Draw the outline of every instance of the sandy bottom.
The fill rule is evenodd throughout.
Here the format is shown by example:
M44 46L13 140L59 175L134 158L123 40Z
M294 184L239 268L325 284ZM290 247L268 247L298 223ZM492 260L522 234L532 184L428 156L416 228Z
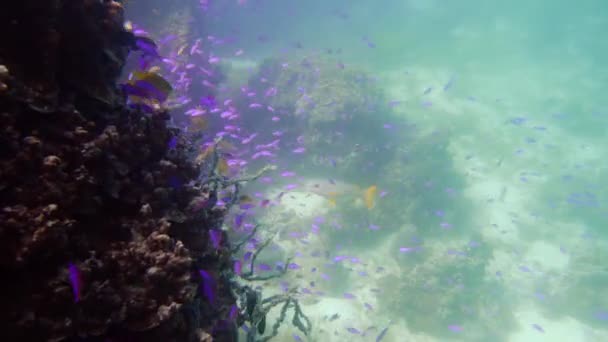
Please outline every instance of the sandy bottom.
M510 335L509 342L540 341L608 341L608 334L604 331L597 331L570 317L557 320L548 318L530 306L530 300L525 298L535 291L535 281L549 272L565 274L571 266L571 255L556 243L527 237L530 230L542 234L552 234L557 230L565 232L563 236L564 242L575 237L574 222L552 222L548 219L540 220L530 212L530 204L539 202L539 190L546 180L533 171L543 170L550 174L549 161L541 148L524 146L528 155L515 153L519 137L504 131L504 119L492 105L475 100L446 96L435 92L427 99L402 95L418 93L430 84L436 84L449 78L449 74L439 74L415 68L416 79L404 81L395 80L393 76L384 77L386 84L394 84L388 90L389 99L404 101L394 109L429 131L436 129L450 129L451 124L456 131L468 126L466 131L451 138L448 149L453 158L453 167L467 180L467 185L458 191L475 205L476 221L485 242L491 244L493 255L486 270L488 278L495 277L496 272L501 272L510 284L509 291L513 291L514 303L519 303L514 312L519 328ZM313 295L301 299L303 309L313 323L314 328L309 341L375 341L379 333L393 320L382 342L421 341L442 341L431 336L411 333L403 319L387 316L375 311L377 300L368 290L382 287L379 277L370 274L364 281L347 277L339 280L349 292L356 296L356 300L346 299L337 294ZM311 219L331 213L332 209L325 198L311 193L294 192L285 197L272 214L276 217L291 216L290 227L310 226ZM366 262L367 270L382 265L389 273L399 271L396 253L392 253L393 237L387 237L384 244L357 256ZM278 237L276 242L287 254L329 248L321 234L308 236L306 248L292 239ZM276 341L293 341L295 333L305 340L303 335L285 323ZM309 269L318 264L318 260L303 259L297 259L303 269ZM561 143L566 146L579 146L588 142L569 139ZM594 158L588 148L584 153L578 153L579 158ZM554 156L576 154L577 151L560 150ZM424 100L432 102L432 107L424 109L419 103ZM270 313L268 323L273 322L279 312L275 310ZM292 275L286 275L286 280L303 281ZM277 293L277 288L269 288L264 295ZM390 75L401 75L404 71L394 71ZM562 136L557 128L553 135ZM329 319L336 314L340 315L339 319ZM268 191L276 195L280 189ZM325 291L322 282L317 287ZM348 332L353 327L358 333Z

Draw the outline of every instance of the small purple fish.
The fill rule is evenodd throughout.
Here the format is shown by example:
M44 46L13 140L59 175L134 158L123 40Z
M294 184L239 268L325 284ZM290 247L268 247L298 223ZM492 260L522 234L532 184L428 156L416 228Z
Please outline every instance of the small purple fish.
M346 299L355 299L356 297L351 293L344 293L343 296Z
M529 273L532 272L530 268L524 265L525 266L519 266L519 270L523 272Z
M444 229L448 229L452 228L452 225L449 223L445 222L441 222L440 225L440 227Z
M387 326L382 330L378 336L377 336L375 341L377 342L381 342L386 335L386 332L387 334L389 328L392 323L392 321L389 321Z
M210 229L209 232L209 236L213 246L215 250L217 250L221 247L222 237L222 233L220 230L214 229Z
M545 333L544 329L539 325L537 324L532 324L531 326L536 330L542 333Z
M242 226L243 222L244 214L236 214L234 218L234 224L235 228L240 228Z
M448 329L453 332L457 332L458 333L463 331L463 328L461 326L457 325L450 325L449 324Z
M237 305L233 304L229 313L229 320L231 321L235 321L238 317L238 313L239 313Z
M202 278L202 284L203 292L208 301L212 306L213 304L214 306L216 297L215 296L215 282L213 278L210 274L210 273L200 268L199 273Z
M168 143L168 148L171 150L175 149L177 145L178 141L177 136L172 136Z
M80 272L76 266L72 263L71 262L68 264L69 278L70 282L72 286L73 296L76 303L80 301L81 297L81 277Z
M599 320L606 321L608 321L608 311L605 311L601 310L594 313L594 317Z
M356 334L358 335L362 333L357 329L352 327L348 327L346 330L350 333L352 334Z
M264 271L271 271L272 269L272 267L270 265L262 263L263 264L258 264L257 267L259 270Z
M450 89L452 86L454 82L455 78L452 76L444 86L443 89L444 92Z
M239 260L235 260L234 263L234 272L238 275L240 276L242 273L242 262Z
M245 253L244 252L243 259L244 261L248 261L252 256L254 254L250 251L249 251Z
M520 126L526 122L527 120L526 118L522 117L516 117L511 119L508 121L514 125L519 126Z
M301 266L295 263L291 263L288 265L288 269L295 270L300 269L301 267Z
M287 190L292 190L298 187L298 185L296 184L289 184L285 186L284 189Z

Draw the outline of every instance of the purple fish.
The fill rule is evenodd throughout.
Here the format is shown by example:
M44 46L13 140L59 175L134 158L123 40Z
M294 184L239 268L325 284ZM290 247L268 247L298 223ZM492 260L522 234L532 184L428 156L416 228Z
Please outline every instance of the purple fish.
M210 95L207 96L203 97L202 97L200 101L201 105L208 108L212 108L216 106L216 104L217 104L214 96Z
M594 313L594 317L599 320L606 321L608 321L608 311L603 311L601 310Z
M531 271L532 270L528 267L524 265L525 266L519 266L519 270L523 272L530 273Z
M511 119L508 121L514 125L519 126L520 126L526 122L527 120L526 118L522 117L516 117Z
M450 89L453 84L454 80L453 76L452 78L450 78L448 82L444 85L443 90L444 92Z
M213 304L214 306L216 297L215 296L215 281L211 275L206 270L200 269L199 272L202 278L202 282L201 287L202 285L203 292L208 301L212 306Z
M388 325L384 328L376 338L375 342L381 342L386 335L386 332L387 334L389 328L392 323L392 321L389 321Z
M272 267L270 265L262 263L263 264L258 264L257 267L259 270L264 271L271 271L272 269Z
M238 310L238 306L234 304L233 304L229 313L229 320L231 321L235 321L238 317L239 312Z
M209 236L214 248L214 249L218 250L221 246L222 238L222 233L220 230L214 229L210 229L209 232Z
M348 327L346 330L350 333L352 334L356 334L358 335L362 333L357 329L352 327Z
M168 143L168 148L171 149L171 150L176 148L178 141L177 136L172 136Z
M239 228L241 227L243 222L244 214L236 214L234 218L234 224L235 228Z
M354 299L356 298L355 295L354 295L351 293L344 293L343 296L346 299Z
M543 328L540 325L536 324L532 324L531 326L536 330L542 333L544 333L545 332Z
M71 262L68 264L69 278L70 282L72 286L73 295L74 299L75 302L79 302L81 298L81 277L79 269L72 263Z
M234 263L233 268L235 273L240 276L242 273L242 262L239 260L235 260Z
M139 36L135 38L135 44L136 48L144 53L144 54L153 58L160 58L160 57L157 50L157 46L152 39L146 37L140 36Z
M461 326L457 325L450 325L449 324L448 329L453 332L457 332L458 333L463 331L463 328Z

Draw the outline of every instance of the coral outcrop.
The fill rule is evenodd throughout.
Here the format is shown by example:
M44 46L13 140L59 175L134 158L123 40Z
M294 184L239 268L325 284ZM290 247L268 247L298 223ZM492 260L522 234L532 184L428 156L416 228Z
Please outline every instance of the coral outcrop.
M243 117L247 127L255 127L270 126L278 128L285 132L285 136L294 139L300 136L308 151L324 151L323 155L310 155L308 162L331 171L336 177L347 179L354 183L365 181L366 174L374 174L393 157L392 142L387 143L387 127L395 117L381 90L373 77L363 70L351 68L319 56L309 56L304 58L268 59L261 64L257 73L250 78L246 87L240 88L234 98L240 111L246 113ZM278 123L273 121L273 115L278 117L282 120ZM337 163L341 166L338 171L334 168ZM261 107L255 107L255 104L265 104Z

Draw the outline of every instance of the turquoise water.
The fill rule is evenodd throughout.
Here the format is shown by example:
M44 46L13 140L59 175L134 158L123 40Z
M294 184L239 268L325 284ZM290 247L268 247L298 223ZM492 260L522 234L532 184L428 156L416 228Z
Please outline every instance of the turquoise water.
M291 254L299 266L283 278L261 284L266 295L276 293L286 284L300 288L298 297L314 326L310 341L514 341L608 341L608 243L607 170L608 114L605 98L608 81L608 4L604 1L441 1L437 0L265 1L219 2L209 9L210 20L204 25L209 34L233 41L212 47L230 69L223 95L227 99L240 86L267 88L261 78L277 85L279 95L292 90L288 81L256 70L266 58L277 58L286 71L315 76L301 92L320 102L328 100L336 107L297 106L309 125L252 121L244 128L265 132L280 127L307 140L306 157L282 154L272 161L279 169L296 171L299 188L289 193L269 212L258 212L253 219L266 223L268 230L279 232L266 260L271 264ZM249 188L260 196L275 196L289 182L278 174ZM319 196L304 184L315 183L331 188L326 179L348 185L352 192ZM371 209L358 194L372 184L379 189ZM306 338L294 328L284 327L276 340L286 341ZM354 116L343 121L334 117L337 112ZM305 99L286 96L283 103ZM268 99L268 103L277 107L281 101Z

